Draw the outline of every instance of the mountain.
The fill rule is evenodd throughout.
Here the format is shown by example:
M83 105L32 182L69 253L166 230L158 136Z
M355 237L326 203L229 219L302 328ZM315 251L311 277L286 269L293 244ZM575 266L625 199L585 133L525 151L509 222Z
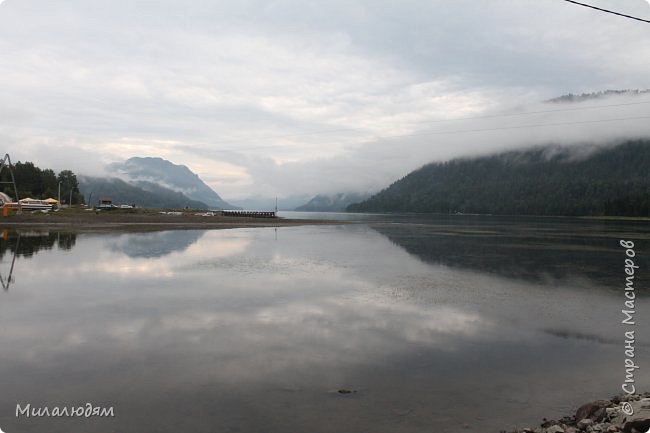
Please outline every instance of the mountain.
M574 215L650 216L650 140L644 139L603 147L588 146L570 147L543 147L522 151L514 151L484 157L457 159L442 163L432 163L412 172L363 202L348 206L347 211L368 212L404 212L469 213L527 215Z
M233 205L238 206L246 210L253 210L270 211L275 209L276 203L275 197L267 197L256 195L242 199L234 200L229 200ZM298 196L278 197L277 204L278 210L283 211L292 211L298 206L305 203L309 199L309 195L296 195Z
M338 212L345 211L350 204L357 203L368 198L370 194L348 193L340 193L333 195L328 195L318 194L306 203L294 209L297 211L301 211L334 212Z
M650 94L650 89L639 90L635 89L626 89L624 90L608 90L590 93L583 93L579 95L570 93L565 95L548 100L547 102L554 103L570 103L581 102L589 100L600 99L616 96L636 96Z
M226 202L213 190L200 179L198 175L194 173L186 166L175 164L165 159L153 157L133 157L122 163L114 163L109 166L109 170L126 179L130 183L146 191L154 193L160 193L162 188L180 193L189 199L207 204L207 207L215 209L231 209L235 207Z
M154 187L155 191L148 191L117 178L103 178L84 176L78 176L79 186L80 191L89 202L89 204L96 204L99 197L110 197L115 204L134 204L139 207L158 208L188 208L207 209L210 207L205 203L191 199L179 192L158 186ZM92 193L92 199L89 198Z

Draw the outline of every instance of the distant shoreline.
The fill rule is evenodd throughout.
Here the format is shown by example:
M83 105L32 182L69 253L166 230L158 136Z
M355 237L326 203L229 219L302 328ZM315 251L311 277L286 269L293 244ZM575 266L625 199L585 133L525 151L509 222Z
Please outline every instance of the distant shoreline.
M312 225L331 225L352 224L366 222L361 220L335 219L330 220L291 218L280 217L268 218L223 216L216 213L212 216L206 216L205 211L191 210L168 212L157 209L116 209L108 211L94 211L77 208L75 209L63 209L57 212L42 213L38 212L25 212L21 214L12 214L7 217L0 217L0 228L41 229L94 232L101 231L128 231L133 232L171 230L205 230L239 228L281 227ZM581 220L650 222L649 217L579 216L561 217L557 216L466 214L457 216L523 218L568 218ZM411 212L409 213L394 213L398 215L434 215L443 216L448 214L423 213ZM390 215L390 212L377 213L369 212L370 215L375 214Z
M278 227L310 225L319 225L346 224L350 222L342 221L272 218L236 217L215 215L211 216L204 216L195 211L186 211L170 214L154 210L141 210L128 212L115 210L98 212L82 210L63 210L58 212L44 213L30 213L16 214L5 217L0 217L0 227L5 228L66 230L77 231L149 231L172 230L201 230L243 228Z
M615 221L650 221L650 216L616 216L594 215L546 215L542 214L538 215L532 214L503 214L481 213L454 213L432 212L398 211L375 211L351 212L342 211L333 213L376 215L402 215L425 216L429 215L433 216L450 217L477 217L500 218L521 218L574 219L612 220ZM328 213L328 211L321 211L324 213ZM309 212L300 212L304 214Z

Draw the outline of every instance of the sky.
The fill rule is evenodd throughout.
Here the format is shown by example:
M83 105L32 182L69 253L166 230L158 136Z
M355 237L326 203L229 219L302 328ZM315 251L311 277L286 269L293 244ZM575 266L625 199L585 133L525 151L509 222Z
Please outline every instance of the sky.
M650 137L650 94L568 104L550 104L543 101L568 93L598 92L608 89L649 89L650 81L650 25L556 0L226 0L5 0L0 2L0 149L19 160L59 170L69 168L80 174L103 175L107 164L136 156L158 156L189 167L226 200L258 196L377 191L425 163L543 144L605 143L626 138ZM650 4L644 0L592 0L588 3L650 20Z

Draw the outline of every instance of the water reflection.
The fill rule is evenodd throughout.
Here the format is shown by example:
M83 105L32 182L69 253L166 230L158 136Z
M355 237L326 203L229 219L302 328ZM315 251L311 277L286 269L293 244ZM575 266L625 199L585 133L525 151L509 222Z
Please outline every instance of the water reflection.
M4 263L7 255L11 256L7 270L0 270L0 282L4 290L8 291L11 284L15 281L14 276L14 270L17 257L28 258L42 250L49 250L53 249L55 245L59 250L69 250L74 247L76 240L76 233L42 231L34 230L18 230L0 229L0 262Z
M0 229L0 260L4 259L6 253L15 254L22 257L30 257L42 250L50 250L56 247L61 250L71 250L75 245L77 237L77 233L42 230L18 230Z
M8 291L10 285L13 281L13 273L16 259L17 251L20 241L20 234L16 238L16 247L12 255L10 267L6 277L0 271L0 282L4 290ZM3 241L8 241L9 236L8 235L8 231L4 231L3 235L2 237ZM3 251L1 256L0 254L0 260L5 256Z
M479 224L476 219L437 218L429 223L385 224L372 224L373 228L404 249L427 263L440 264L534 282L560 280L570 278L586 278L596 285L617 288L620 284L620 274L611 271L620 267L620 239L632 239L643 242L648 240L648 222L619 222L615 223L580 221L570 223L529 219L521 220L496 221L488 219ZM638 257L642 267L646 267L649 263L645 257Z
M161 257L176 252L185 250L198 241L203 235L205 231L195 230L179 230L177 231L167 231L140 233L134 233L127 235L122 235L110 243L110 248L125 253L128 257L137 258L148 258Z
M168 238L185 247L173 250L152 248L151 254L118 247L142 240L139 234L77 236L75 248L64 254L54 249L17 261L21 274L16 289L3 294L0 304L0 387L0 426L7 431L100 432L104 431L281 432L349 432L492 431L567 413L577 404L616 392L621 378L620 298L617 294L591 290L591 282L569 278L552 285L541 279L506 278L503 274L419 259L373 228L354 226L281 228L276 240L276 229L245 229L180 233ZM116 408L115 419L15 419L16 402L54 406L87 402ZM650 332L649 323L638 322L638 334ZM643 370L636 379L647 384L650 372ZM647 346L638 346L638 357L650 356ZM638 310L650 307L646 299L639 299ZM337 393L340 388L358 391L347 396ZM553 240L539 248L553 247Z

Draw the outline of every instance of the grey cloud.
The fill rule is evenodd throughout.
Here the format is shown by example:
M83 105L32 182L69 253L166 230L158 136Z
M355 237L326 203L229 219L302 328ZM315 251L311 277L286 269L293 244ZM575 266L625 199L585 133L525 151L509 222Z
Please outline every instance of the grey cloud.
M570 92L597 91L609 88L647 88L650 74L647 25L555 1L361 1L355 2L253 1L78 1L6 0L0 10L0 135L13 153L46 166L64 164L97 174L103 163L135 156L161 156L199 171L224 198L267 193L274 194L377 189L425 162L497 149L548 142L586 142L594 138L648 135L643 122L615 122L599 125L405 137L434 129L486 129L511 125L511 120L425 125L420 122L501 112L514 106L534 109L536 102ZM650 15L646 1L593 0L597 5L641 16ZM602 119L601 114L587 112L568 116L538 116L534 122L555 122L559 119ZM629 117L649 112L640 106L624 113Z

